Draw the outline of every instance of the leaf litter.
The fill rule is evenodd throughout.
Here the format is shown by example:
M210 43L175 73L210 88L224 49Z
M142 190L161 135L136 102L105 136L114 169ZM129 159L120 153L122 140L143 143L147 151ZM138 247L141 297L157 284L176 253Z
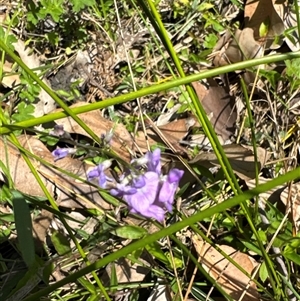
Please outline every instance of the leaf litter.
M238 131L242 126L241 113L237 112L236 103L239 91L233 89L234 84L222 77L217 77L204 83L196 82L192 84L223 146L224 150L236 175L250 185L254 183L256 164L259 172L265 173L271 156L275 159L279 149L278 141L270 141L279 126L283 133L291 124L278 122L277 103L269 116L261 118L264 107L255 97L251 104L254 111L258 112L255 116L258 133L258 163L254 159L253 148L245 145L252 143L246 136L242 137L243 144L234 143ZM196 156L188 146L190 142L185 138L196 136L201 128L198 122L190 115L177 116L176 120L169 120L169 114L163 125L157 126L153 121L146 124L146 133L138 127L136 131L130 131L122 122L126 107L120 107L117 112L120 122L111 121L109 113L97 111L80 114L79 117L99 136L112 130L111 150L120 158L128 163L139 154L144 154L148 149L147 139L151 148L159 144L172 145L178 154L182 155L193 165L200 165L208 169L219 166L216 155L198 143L200 150ZM228 30L223 36L219 36L219 42L212 52L212 65L221 66L263 56L268 51L277 51L285 42L292 51L299 51L299 42L295 42L290 38L282 35L283 31L295 25L295 15L290 9L286 0L281 2L266 0L261 1L246 1L244 9L244 26L232 33ZM43 182L61 207L73 210L88 208L100 208L104 214L113 208L102 197L97 187L88 185L60 172L57 168L63 169L85 179L91 165L73 156L54 162L50 150L36 137L20 136L23 147L54 166L50 167L37 160L31 159L41 176ZM92 59L78 66L72 65L72 70L62 66L61 70L70 70L71 76L68 80L68 85L72 86L74 74L79 73L80 81L85 83L79 87L88 89L85 99L89 101L101 100L119 93L115 88L123 81L115 71L114 67L127 58L121 41L115 44L115 52L98 44L97 49L93 54L98 60ZM214 248L199 242L192 236L192 241L198 254L202 259L202 264L219 285L235 300L239 300L249 282L249 277L242 273ZM16 189L28 195L42 197L44 194L16 148L0 139L1 149L6 149L7 153L0 151L0 161L9 163L10 173ZM117 283L124 282L143 281L135 272L139 266L124 258L123 262L115 263L118 277ZM250 256L227 245L218 245L222 250L233 258L235 262L250 274L257 265ZM43 210L33 221L34 232L40 242L44 242L51 226L52 215ZM24 62L32 68L40 67L41 63L40 59L30 53L31 49L19 38L14 47ZM39 96L40 100L35 107L35 116L41 116L55 109L55 104L43 90ZM72 118L68 117L57 121L70 135L78 135L87 139L87 135ZM288 198L292 203L293 220L298 224L299 216L299 205L297 201L297 191L290 194L287 187L281 195L282 202L287 206ZM133 49L135 44L142 44L147 38L144 30L141 34L127 34L127 50ZM244 300L260 300L256 286L251 282ZM20 84L18 76L13 77L4 76L3 83L8 89ZM6 59L3 66L5 72L13 71L12 66ZM265 83L261 88L267 99L270 95ZM179 52L189 47L180 42L177 48ZM176 157L166 151L165 156L177 161ZM255 75L252 69L252 79L248 84L254 84ZM159 63L160 57L156 56L151 62ZM266 173L275 175L275 167ZM296 136L292 133L289 138L296 142ZM59 74L54 72L52 79L59 78ZM93 230L88 230L85 235L93 235ZM140 54L138 50L133 58L138 59ZM291 110L287 109L285 113L294 116ZM168 114L158 110L160 117ZM111 267L107 267L107 273L111 275ZM133 112L137 113L133 106L128 108ZM3 171L2 181L7 182ZM73 107L83 105L78 101ZM57 271L58 279L64 277ZM115 250L114 244L107 249ZM153 99L147 99L148 103L153 103ZM105 44L105 40L102 36L100 40ZM269 122L273 126L265 128ZM162 96L157 102L162 102ZM101 251L105 250L105 244Z

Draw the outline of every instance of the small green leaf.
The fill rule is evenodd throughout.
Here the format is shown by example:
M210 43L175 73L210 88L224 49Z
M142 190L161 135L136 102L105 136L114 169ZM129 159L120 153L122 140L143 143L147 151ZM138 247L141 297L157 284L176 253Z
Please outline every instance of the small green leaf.
M166 258L167 257L169 261L168 265L173 269L176 268L174 269L179 269L183 267L183 264L182 260L174 256L173 255L173 260L170 253L168 251L166 254ZM175 266L174 268L173 266L173 262Z
M69 241L65 235L58 231L54 231L54 232L51 236L51 240L53 244L55 249L59 255L64 255L70 252L71 250Z
M91 295L97 295L96 292L96 290L94 286L91 282L87 280L83 277L77 279L80 284L88 291L89 291Z
M24 103L26 102L20 102L17 107L17 111L16 113L12 115L12 119L16 121L22 121L26 120L30 118L34 118L34 116L32 115L34 112L35 107L31 104L28 105Z
M267 241L267 237L265 232L261 230L258 230L258 234L260 239L263 244Z
M298 237L294 237L289 244L291 247L296 249L300 247L300 238Z
M214 5L210 3L204 2L200 4L197 8L197 10L201 12L202 11L206 11L214 7Z
M0 221L9 222L14 222L14 215L12 214L0 214Z
M205 40L203 44L204 47L207 48L211 49L211 48L215 47L216 44L218 40L218 37L214 34L210 34L205 37Z
M96 4L95 0L71 0L71 1L73 5L73 10L76 12L78 12L84 8L88 6L92 6Z
M12 200L14 210L14 214L17 233L20 250L23 258L28 267L32 266L35 261L35 250L32 232L32 222L29 207L23 195L17 191L13 191L12 194L13 199Z
M268 16L261 24L259 28L259 36L262 38L266 37L269 31L270 24L270 20Z
M265 260L261 265L260 269L259 270L259 276L262 282L265 282L268 277L268 272L266 267Z
M133 226L125 226L114 229L111 233L119 237L125 238L128 239L138 239L144 237L147 233L147 232L144 228L131 225Z
M299 266L300 266L300 258L299 254L298 254L294 252L284 252L284 257L294 262L295 263Z
M116 271L115 264L114 262L111 262L111 271L110 282L110 286L112 286L117 287L118 285L118 279ZM114 289L113 288L112 293L114 293L117 291Z
M64 0L41 0L42 7L39 11L38 15L39 15L41 19L44 19L48 14L51 15L52 18L55 23L59 22L60 17L63 13L63 4Z
M260 249L252 242L245 239L241 239L241 238L239 239L243 245L251 251L254 252L259 255L262 256L262 253Z
M161 262L165 264L169 264L169 260L168 259L164 252L162 251L161 246L157 243L159 242L155 242L146 246L147 251L157 259L161 261Z

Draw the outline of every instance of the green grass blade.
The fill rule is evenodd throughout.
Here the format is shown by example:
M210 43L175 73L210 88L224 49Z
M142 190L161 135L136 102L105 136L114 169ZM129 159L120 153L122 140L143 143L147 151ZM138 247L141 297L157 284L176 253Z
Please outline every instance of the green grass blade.
M17 233L20 251L22 255L24 261L28 267L34 266L35 258L35 250L32 229L32 222L29 207L23 195L15 191L11 191L13 199L12 200L14 212L15 222Z
M130 101L142 97L170 89L182 85L184 85L207 78L223 74L237 70L241 70L253 67L262 64L273 63L286 60L290 60L296 58L300 58L300 51L283 54L278 54L241 62L217 68L203 72L172 80L168 82L160 84L155 84L150 86L128 94L115 97L103 101L90 104L75 108L69 109L70 115L71 116L91 111L105 108ZM56 113L52 113L41 117L29 119L25 121L15 123L12 125L2 125L0 128L0 134L7 134L14 130L28 128L38 125L54 121L69 116L69 114L65 112L60 112ZM0 42L0 49L1 47L1 40Z

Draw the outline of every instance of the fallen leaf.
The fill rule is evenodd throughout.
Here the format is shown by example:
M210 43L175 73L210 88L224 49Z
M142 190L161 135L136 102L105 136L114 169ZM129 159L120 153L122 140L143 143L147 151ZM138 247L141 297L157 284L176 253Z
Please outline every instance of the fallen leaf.
M223 148L226 155L229 161L234 172L242 179L246 181L255 178L255 162L254 158L253 151L250 147L245 147L240 145L234 144L224 145ZM220 166L217 158L214 152L206 153L202 152L189 162L191 164L198 164L208 168L215 166ZM269 156L268 152L262 148L258 147L257 146L258 167L258 171L260 171L268 160Z
M221 287L228 294L235 300L254 301L259 301L260 297L257 291L255 283L251 281L246 293L243 299L240 299L249 282L250 278L241 271L225 258L218 250L207 243L199 239L195 234L192 238L193 243L197 252L201 259L200 263L201 263L203 267L209 274ZM234 249L232 247L225 245L216 245L250 275L257 265L256 261L250 256Z
M251 59L258 58L262 56L264 51L263 47L254 39L254 33L252 28L245 28L242 30L236 30L235 35L228 47L225 51L225 54L230 63L236 63L245 60Z
M286 187L280 194L280 198L282 202L291 213L291 217L294 224L295 224L297 231L300 227L300 183L295 183L290 186Z
M131 152L135 149L135 143L133 137L129 133L124 125L119 123L115 123L109 120L104 118L99 110L95 110L89 112L83 113L78 115L83 122L99 137L113 129L113 136L110 144L112 148L122 160L130 162L131 158ZM71 117L65 117L67 118L60 119L57 123L64 126L64 130L70 133L74 133L89 136ZM137 136L136 139L139 143L137 144L143 149L147 150L144 133L141 136ZM80 102L70 107L72 108L77 107L83 105Z
M13 62L11 62L7 56L5 56L5 60L3 64L0 61L0 67L4 72L3 78L1 84L5 87L13 88L15 86L21 83L19 74L18 73L9 75L9 73L13 73L15 71L11 70L13 69Z
M85 184L76 180L72 177L64 174L55 168L60 168L85 179L87 172L92 166L78 160L68 157L54 162L52 154L38 138L26 135L17 137L23 147L48 163L53 164L54 168L41 164L38 160L31 159L31 161L39 173L44 184L48 190L52 195L56 194L58 205L70 208L95 208L110 209L110 205L102 199L97 188L91 185ZM0 151L0 159L4 164L8 163L10 175L12 179L16 189L27 195L44 197L44 193L28 166L20 154L19 150L9 142L5 143L0 137ZM0 174L2 174L2 179L5 180L4 172L0 170Z
M235 129L235 125L237 118L237 116L234 104L234 99L227 93L223 87L218 86L214 80L210 79L209 81L210 85L208 92L204 96L203 87L199 82L192 83L197 95L199 98L217 134L221 136L225 140L229 140L230 136L234 134Z
M244 12L245 20L245 28L252 28L253 32L254 39L257 41L261 38L259 32L260 27L264 24L268 27L267 32L265 37L268 41L266 47L267 49L273 44L275 36L280 36L284 31L283 15L280 16L278 13L282 13L283 10L279 7L283 6L286 1L284 0L258 0L260 1L247 0L246 3ZM278 47L273 47L277 48L282 45L278 45ZM276 4L276 10L274 5Z
M214 54L213 64L216 66L224 66L230 64L239 62L243 60L251 59L260 57L264 54L264 49L261 44L257 42L254 38L253 33L253 29L249 28L244 28L243 30L237 29L233 37L229 30L224 34L214 48Z
M78 115L83 122L99 137L113 129L113 136L110 144L113 151L123 160L129 163L136 151L144 152L148 151L146 138L143 131L138 131L135 135L129 133L124 125L120 123L116 124L116 123L104 118L99 110L89 111ZM150 146L157 144L159 142L164 142L164 137L176 148L176 152L184 154L186 149L179 145L180 137L186 133L186 130L181 130L180 134L176 133L178 129L183 126L186 128L185 121L174 121L167 125L164 125L161 130L158 127L158 131L152 125L147 129L148 141ZM74 133L88 136L88 134L70 117L59 119L58 124L64 126L64 130L70 133ZM83 105L79 102L70 107L73 108ZM162 134L157 134L159 130Z
M37 240L36 247L41 250L45 241L46 236L48 232L49 227L53 218L53 213L50 212L44 209L42 209L40 213L41 214L38 214L33 221L32 225L33 231L33 237Z
M108 264L105 270L107 272L103 275L102 279L104 283L104 285L109 285L111 277L112 277L112 266L114 265L115 270L117 278L117 283L126 283L139 282L143 282L143 281L145 277L150 271L149 263L147 263L144 259L140 258L139 261L145 264L141 265L143 264L134 263L129 260L125 258L120 258L120 259L113 263Z

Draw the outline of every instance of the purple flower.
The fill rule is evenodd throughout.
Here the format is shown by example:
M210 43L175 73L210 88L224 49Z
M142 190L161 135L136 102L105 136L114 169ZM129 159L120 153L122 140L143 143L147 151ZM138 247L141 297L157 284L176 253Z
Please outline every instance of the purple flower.
M171 169L164 182L163 182L159 193L158 200L161 203L163 203L170 213L172 210L172 206L174 199L175 194L179 184L179 182L182 177L184 173L184 171L183 170L175 169Z
M111 195L125 199L131 213L136 213L149 218L153 218L161 222L164 220L166 209L171 213L175 195L179 182L183 175L184 171L177 169L172 169L167 176L161 175L161 166L160 159L161 153L160 149L157 149L152 152L147 152L146 155L136 160L132 160L132 170L125 173L119 178L120 183L115 183L113 188L110 191ZM88 173L88 179L99 178L99 187L108 189L107 180L113 181L105 175L104 171L108 166L105 161ZM144 165L148 166L146 170L140 168Z
M161 162L160 164L161 150L158 148L151 152L147 152L145 156L147 160L147 171L152 171L157 173L158 174L162 173L161 172Z
M114 196L121 198L125 195L135 194L137 192L136 188L117 183L115 188L112 188L110 191L110 193Z
M111 161L109 160L107 160L103 162L90 171L89 171L87 175L87 179L90 181L95 178L98 178L98 183L101 188L105 189L106 187L107 181L112 181L112 179L110 177L106 176L105 171L111 165Z
M164 207L159 205L156 201L157 194L159 186L159 175L154 172L147 172L135 180L134 180L131 187L136 189L136 193L124 193L123 198L127 203L131 212L133 213L137 213L141 215L146 217L153 218L159 221L163 221L165 213Z
M158 148L152 152L148 152L142 157L138 159L133 160L131 163L135 166L141 167L142 165L146 165L147 167L147 171L152 171L158 173L156 174L160 174L161 170L161 162L160 164L161 150Z
M76 149L70 148L58 148L52 152L52 154L54 157L54 161L60 160L61 159L65 157L69 154L72 154L76 152Z

